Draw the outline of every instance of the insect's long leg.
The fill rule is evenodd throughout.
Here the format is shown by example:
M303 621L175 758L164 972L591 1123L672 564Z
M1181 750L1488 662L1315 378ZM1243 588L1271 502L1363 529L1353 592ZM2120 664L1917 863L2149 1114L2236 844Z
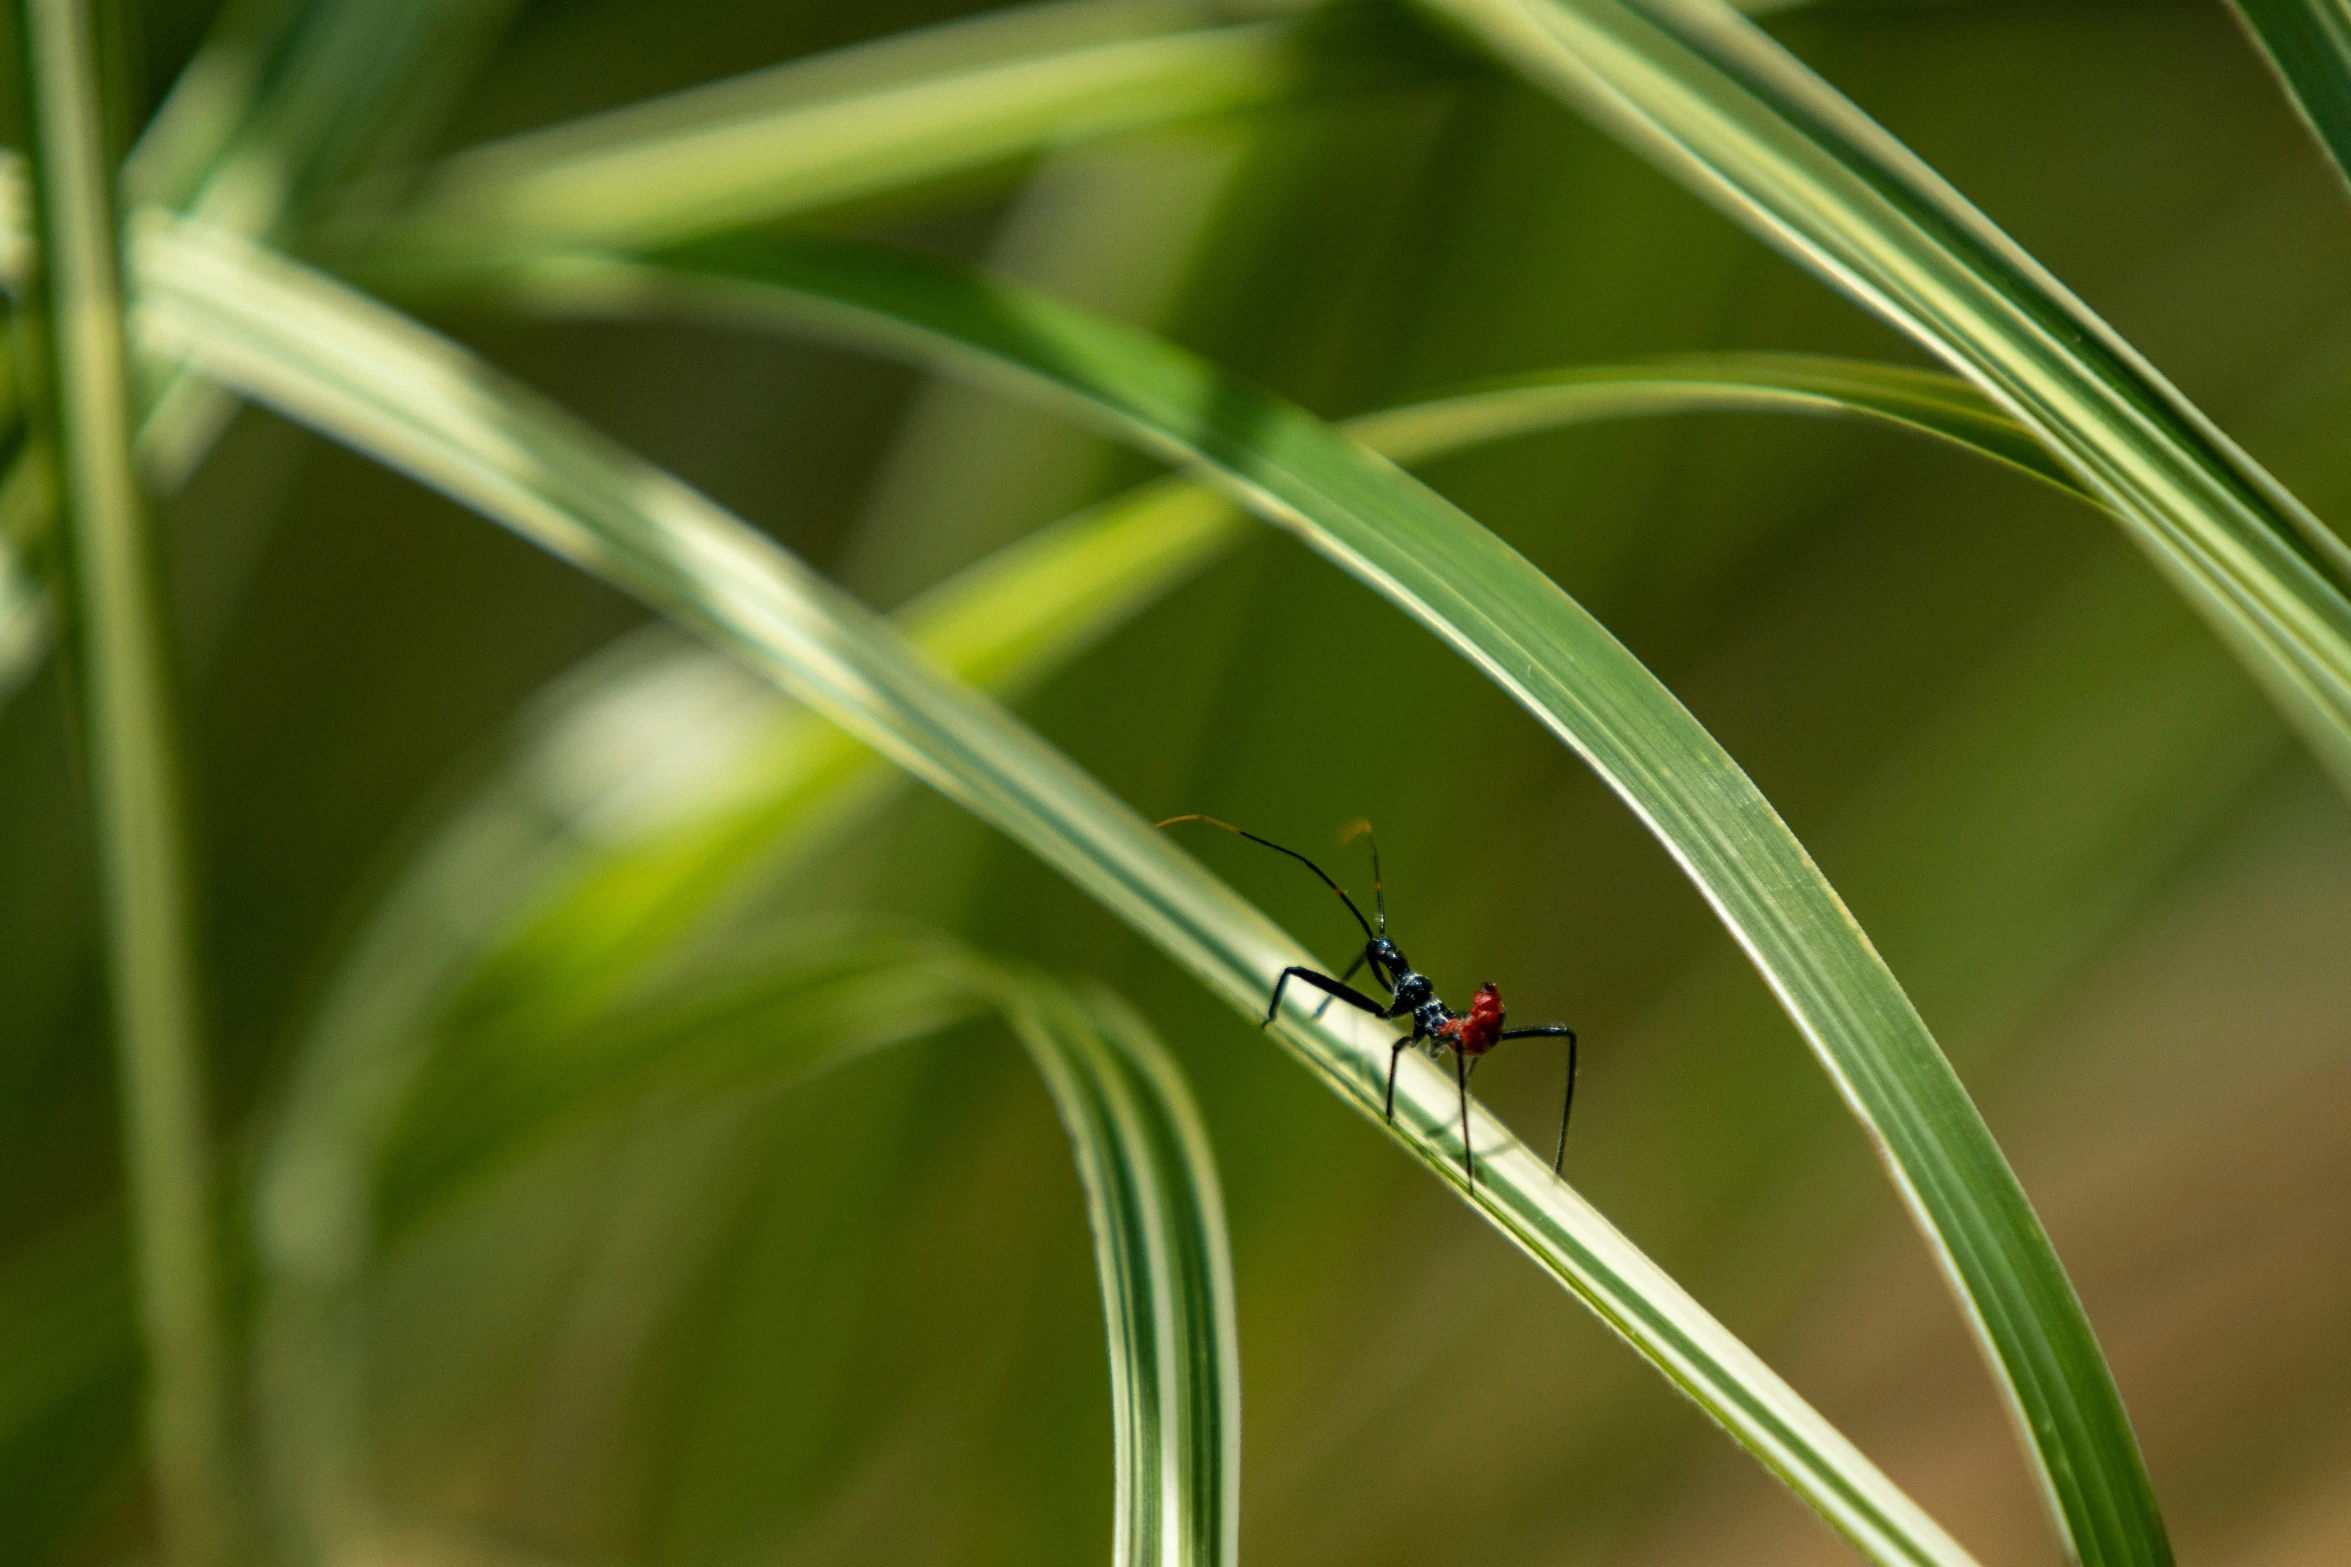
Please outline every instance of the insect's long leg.
M1554 1163L1554 1173L1559 1174L1563 1170L1564 1152L1576 1083L1578 1052L1577 1037L1574 1030L1561 1023L1502 1032L1497 1040L1527 1037L1564 1037L1568 1043L1567 1073L1560 1132Z
M1340 977L1342 983L1350 981L1371 957L1372 949L1368 944L1350 964ZM1317 1007L1312 1016L1318 1022L1327 1010L1333 998L1326 997ZM1373 966L1374 977L1392 991L1376 961Z
M1397 1073L1401 1054L1424 1036L1416 1021L1412 1035L1399 1038L1393 1044L1391 1055L1391 1064L1388 1076L1384 1113L1385 1120L1391 1124L1393 1120L1393 1103Z
M1371 962L1371 977L1379 982L1381 987L1393 995L1397 984L1387 976L1387 970L1373 954L1371 947L1364 947L1364 951L1354 954L1354 963L1349 963L1346 973L1340 974L1340 980L1352 980L1354 971ZM1314 1010L1314 1022L1321 1022L1321 1016L1331 1010L1331 1001L1324 997L1324 1003Z
M1294 978L1324 991L1331 997L1376 1016L1389 1016L1390 1006L1367 996L1341 981L1304 967L1294 966L1285 969L1277 980L1262 1027L1275 1019L1287 984Z

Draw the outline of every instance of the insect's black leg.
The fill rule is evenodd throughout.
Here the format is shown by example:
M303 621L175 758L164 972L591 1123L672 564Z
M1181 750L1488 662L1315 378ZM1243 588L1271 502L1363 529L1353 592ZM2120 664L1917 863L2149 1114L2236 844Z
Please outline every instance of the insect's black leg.
M1417 1022L1411 1035L1399 1038L1393 1044L1391 1055L1391 1064L1388 1076L1384 1115L1387 1122L1392 1124L1394 1091L1400 1057L1403 1051L1419 1041L1423 1036Z
M1371 949L1367 946L1350 964L1340 977L1342 983L1349 982L1370 958ZM1326 997L1317 1007L1312 1016L1317 1022L1322 1017L1335 997ZM1379 977L1379 970L1375 965L1374 972L1375 979Z
M1563 1171L1564 1151L1576 1083L1578 1048L1576 1032L1564 1025L1554 1024L1502 1032L1497 1038L1506 1039L1526 1037L1564 1037L1568 1044L1568 1055L1566 1085L1563 1100L1562 1122L1554 1163L1554 1171L1557 1175Z
M1274 989L1262 1027L1270 1024L1277 1014L1287 983L1294 978L1327 992L1329 996L1376 1016L1386 1016L1390 1012L1387 1005L1363 994L1341 981L1307 968L1295 966L1283 970Z
M1467 1092L1468 1058L1456 1050L1457 1079L1459 1094L1465 1177L1473 1193L1475 1184L1474 1163L1470 1145L1468 1099Z

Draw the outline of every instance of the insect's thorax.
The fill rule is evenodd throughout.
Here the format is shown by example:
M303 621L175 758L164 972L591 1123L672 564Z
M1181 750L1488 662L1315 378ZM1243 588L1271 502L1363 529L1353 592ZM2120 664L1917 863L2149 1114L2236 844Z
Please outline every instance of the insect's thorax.
M1408 971L1398 976L1396 987L1396 999L1410 1010L1417 1034L1433 1038L1439 1035L1453 1018L1453 1014L1443 1001L1435 995L1433 985L1426 977L1415 972Z

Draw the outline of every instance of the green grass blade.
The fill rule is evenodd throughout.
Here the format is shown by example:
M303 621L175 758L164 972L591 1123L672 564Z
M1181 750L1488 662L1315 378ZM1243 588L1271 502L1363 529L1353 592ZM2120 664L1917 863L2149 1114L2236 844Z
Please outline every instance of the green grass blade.
M1074 1142L1097 1237L1117 1409L1120 1561L1230 1561L1237 1532L1238 1394L1229 1260L1214 1172L1186 1089L1150 1035L1113 1002L975 959L951 943L869 926L809 932L662 971L652 990L608 1006L520 1003L507 987L464 983L509 925L575 862L629 861L613 840L671 840L673 819L705 819L712 772L740 772L822 817L804 791L769 783L769 770L801 776L789 750L767 742L775 700L700 654L634 648L598 660L545 702L493 775L398 881L340 971L306 1040L262 1175L264 1413L283 1493L297 1502L288 1538L315 1551L372 1521L357 1437L355 1369L367 1363L351 1303L375 1244L373 1213L397 1228L472 1185L488 1166L583 1111L659 1088L707 1094L787 1083L997 1006L1037 1060ZM672 927L638 915L640 956Z
M1073 989L1030 969L989 963L944 941L855 929L814 937L804 932L725 959L733 984L704 964L662 983L657 998L548 1036L526 1026L453 1041L390 1147L386 1202L395 1214L452 1191L566 1114L656 1083L714 1094L735 1086L777 1087L946 1026L988 1005L999 1009L1038 1067L1070 1139L1087 1204L1109 1341L1117 1497L1113 1560L1134 1566L1231 1563L1237 1555L1240 1420L1237 1344L1229 1247L1212 1158L1188 1090L1162 1047L1134 1014L1105 992Z
M1763 413L1865 420L1941 440L1993 460L2082 499L2092 499L2028 432L1963 382L1935 372L1865 361L1776 353L1711 353L1568 367L1454 389L1425 402L1357 419L1344 426L1352 436L1395 461L1410 463L1462 445L1574 423L1698 413Z
M1224 1214L1206 1136L1181 1075L1149 1029L1119 999L1100 989L1073 990L1026 971L1006 971L1006 1019L1036 1061L1071 1140L1085 1190L1110 1338L1118 1493L1114 1561L1137 1567L1228 1567L1238 1559L1240 1390L1233 1282Z
M830 724L795 710L777 710L737 744L760 755L757 788L727 789L725 808L691 815L667 831L612 849L537 911L472 981L486 1006L584 1007L631 977L655 950L820 822L839 822L870 772L871 753ZM1722 354L1585 366L1455 391L1351 420L1344 428L1375 450L1404 463L1430 460L1501 439L1595 420L1728 411L1859 418L1938 438L2011 465L2079 495L2026 436L1964 384L1946 376L1862 362L1761 354ZM944 669L1001 697L1014 695L1074 657L1203 566L1241 534L1245 516L1211 489L1176 478L1147 484L1040 530L913 600L891 618Z
M401 1053L445 1012L492 1015L496 1034L527 1008L544 1028L583 1015L778 857L838 826L876 773L897 777L867 748L698 649L672 649L665 633L657 646L627 645L591 660L549 694L478 789L377 908L296 1054L303 1075L323 1056L349 1071L366 1061L406 1084L422 1066ZM941 667L1002 697L1023 691L1215 558L1249 526L1245 514L1199 484L1163 479L1088 509L990 556L899 610L892 620ZM1876 418L2001 458L2020 440L2027 465L2040 451L1962 382L1897 367L1772 355L1726 354L1569 369L1364 415L1345 428L1396 461L1419 461L1578 420L1700 412L1796 412ZM521 1147L559 1104L608 1092L550 1063L536 1094L434 1072L401 1118L418 1133L394 1138L377 1185L393 1231L466 1185L488 1159ZM131 1358L127 1309L95 1315L75 1303L106 1267L94 1264L63 1285L19 1291L41 1322L75 1321L96 1334L72 1360L0 1357L25 1374L0 1391L0 1439L25 1430ZM2199 732L2178 764L2133 774L2152 783L2192 764L2264 753ZM264 1210L335 1187L280 1147L294 1173ZM2035 945L2050 946L2080 926L2079 910L2055 914ZM443 1046L442 1062L476 1060L472 1045ZM634 772L623 766L605 736L626 736ZM621 1074L640 1069L627 1051L605 1052ZM2007 735L1961 753L1978 766ZM371 1026L350 1008L392 1001ZM331 1044L357 1028L355 1048Z
M1421 0L1490 50L1584 111L1766 238L1951 362L2030 429L2123 521L2126 533L2235 652L2339 782L2351 784L2351 550L2212 424L2125 342L1924 164L1750 23L1708 0ZM2153 1508L2117 1449L2117 1528L2144 1533L2154 1528ZM2093 1512L2105 1509L2067 1481L2059 1489Z
M1088 1205L1108 1334L1116 1440L1116 1561L1134 1565L1232 1562L1238 1533L1239 1388L1229 1247L1212 1160L1187 1088L1156 1039L1115 998L981 959L938 939L856 928L822 935L799 931L665 978L653 996L551 1034L507 1027L449 1042L389 1145L384 1203L395 1216L447 1195L570 1113L658 1087L708 1095L745 1087L769 1092L883 1047L920 1037L992 1005L1035 1059L1070 1138ZM301 1296L282 1292L272 1307L271 1355L298 1367L349 1354L357 1346L283 1336ZM313 1408L288 1434L316 1443L328 1430ZM299 1414L317 1385L285 1379L280 1384ZM345 1175L365 1180L364 1144L349 1145ZM289 1165L272 1182L291 1193L298 1177ZM289 1110L288 1135L306 1138Z
M2295 106L2340 175L2351 180L2351 5L2342 0L2232 0L2235 10L2262 49Z
M353 1298L376 1244L375 1168L429 1064L443 1016L482 958L625 819L640 833L658 833L698 799L689 783L727 751L743 715L734 683L714 685L701 667L682 667L675 649L633 644L591 662L535 705L479 786L409 861L339 964L295 1052L295 1068L256 1179L255 1240L265 1282L256 1361L264 1456L284 1509L274 1522L286 1560L320 1559L332 1543L373 1535L379 1523L362 1456L364 1353ZM440 1143L427 1141L396 1164L393 1185L414 1209L426 1204L436 1171L454 1178L511 1117L492 1095L460 1105L478 1118L469 1132L445 1115ZM677 764L649 792L645 758Z
M1136 1564L1231 1561L1237 1522L1238 1392L1229 1254L1215 1174L1188 1092L1158 1044L1116 1002L979 960L951 943L870 928L800 932L668 975L651 995L559 1030L500 1026L448 1040L404 1107L399 1089L436 1038L429 1016L395 1037L354 982L317 1028L265 1170L263 1411L296 1512L294 1539L327 1550L370 1521L353 1369L367 1364L355 1293L374 1247L367 1216L381 1204L397 1224L462 1189L488 1165L579 1111L659 1088L705 1095L780 1087L997 1006L1036 1061L1072 1138L1096 1238L1116 1407L1119 1560ZM477 873L503 865L462 822L427 858L441 883L453 864ZM417 994L377 941L351 972ZM500 888L466 878L494 903Z
M90 17L77 0L21 0L10 8L34 137L31 160L37 254L34 317L48 352L42 383L68 540L66 586L74 622L99 864L147 1374L146 1429L169 1557L189 1567L223 1565L236 1557L227 1361L220 1320L196 969L189 924L188 870L169 690L169 653L145 510L132 457L132 408L112 184Z
M935 362L1066 407L1174 460L1191 463L1405 608L1482 668L1589 761L1667 846L1757 965L1874 1138L1960 1297L2069 1512L2122 1540L2162 1539L2128 1422L2094 1335L2029 1203L1921 1019L1816 867L1730 758L1631 655L1532 565L1432 493L1408 482L1300 411L1230 381L1166 344L1094 321L1036 296L869 250L833 245L725 241L671 253L658 268L583 260L549 266L547 289L644 307L674 292L677 305L770 318Z
M1581 106L1747 224L1954 363L2029 427L2123 521L2126 532L2237 654L2336 778L2351 782L2351 552L2061 285L1914 156L1759 32L1716 7L1587 0L1438 0L1432 5L1531 76ZM1989 1313L1990 1339L2010 1368L2022 1428L2062 1538L2086 1562L2168 1562L2171 1551L2126 1417L2084 1334L2046 1353Z
M1115 1006L971 959L951 943L869 928L810 932L664 974L652 993L590 1016L507 1010L449 1039L437 1017L454 993L450 978L544 881L547 863L600 852L612 813L690 809L695 769L662 765L674 752L644 725L672 725L679 746L694 747L713 709L682 701L673 657L636 658L559 703L400 883L341 972L308 1039L263 1172L263 1408L297 1546L321 1550L375 1521L359 1451L355 1369L367 1363L353 1302L374 1244L372 1213L409 1221L569 1114L658 1085L710 1094L749 1084L770 1089L998 1005L1037 1058L1074 1140L1097 1231L1119 1419L1122 1561L1230 1560L1194 1547L1232 1538L1238 1428L1229 1265L1214 1178L1187 1094L1156 1046ZM626 745L597 742L625 723Z
M1363 22L1232 21L1219 7L1173 0L1084 0L982 17L800 61L476 149L441 164L384 246L394 266L465 270L548 247L662 244L811 211L1072 144L1185 119L1257 108L1302 92L1365 32Z
M1299 947L1035 735L916 656L886 625L707 500L622 452L437 338L317 276L225 240L159 227L142 242L143 322L159 341L254 396L414 475L655 604L1020 842L1161 947L1237 1008L1252 1013ZM1622 1335L1865 1554L1887 1562L1966 1562L1967 1554L1777 1377L1489 1115L1475 1110L1470 1133L1480 1163L1474 1205ZM1191 385L1181 400L1192 417L1224 409L1264 433L1313 441L1310 458L1348 476L1347 495L1376 504L1410 504L1451 532L1457 513L1306 417L1220 383ZM1341 1018L1316 1022L1293 1010L1276 1035L1366 1116L1378 1116L1388 1052ZM1440 1180L1461 1183L1453 1084L1416 1057L1399 1079L1395 1132ZM1562 614L1600 659L1616 646L1531 571L1546 617ZM1471 527L1472 554L1505 563L1518 558ZM1691 780L1716 791L1738 774ZM1848 950L1867 951L1841 922Z

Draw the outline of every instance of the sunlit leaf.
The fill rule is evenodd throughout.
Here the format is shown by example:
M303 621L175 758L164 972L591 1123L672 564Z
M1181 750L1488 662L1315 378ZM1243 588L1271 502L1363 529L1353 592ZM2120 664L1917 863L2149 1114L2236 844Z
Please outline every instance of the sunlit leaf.
M659 606L1025 845L1156 943L1236 1007L1254 1012L1278 972L1301 950L1037 736L918 658L882 622L700 496L631 458L448 345L316 277L223 240L158 227L141 242L145 327L239 389L419 477ZM1491 1117L1476 1111L1470 1130L1480 1173L1470 1200L1870 1556L1887 1561L1964 1562L1967 1555L1796 1395ZM1320 520L1354 529L1359 505L1429 525L1486 570L1438 569L1483 584L1499 570L1506 602L1538 594L1531 677L1552 681L1553 634L1634 683L1617 693L1658 717L1653 681L1530 567L1420 488L1302 415L1119 339L1114 358L1184 366L1176 411L1188 420L1225 414L1253 432L1245 497L1289 518L1270 498L1284 455L1327 467L1336 493L1316 498ZM1343 1020L1315 1021L1292 1012L1278 1035L1365 1114L1377 1116L1389 1053ZM1396 1131L1439 1179L1461 1182L1453 1086L1416 1057L1398 1085ZM1760 802L1740 814L1689 801L1681 820L1738 833L1772 820ZM1874 963L1839 909L1831 931L1852 962ZM1907 1090L1950 1082L1911 1060L1900 1080ZM1962 1099L1934 1107L1962 1128L1976 1124ZM1735 794L1738 774L1727 766L1701 786ZM1637 743L1646 729L1609 729L1610 742ZM1820 885L1790 842L1800 884ZM1679 781L1644 772L1637 783L1670 789ZM1830 1019L1846 1039L1855 1020L1840 1012ZM1806 954L1810 930L1782 944ZM1754 908L1753 885L1730 890ZM1821 978L1837 995L1845 971ZM1932 1147L1950 1121L1927 1129Z
M398 227L360 265L462 271L549 246L658 244L778 219L1063 146L1192 118L1263 107L1339 79L1378 57L1369 13L1306 23L1293 19L1238 21L1216 4L1089 0L1006 11L814 57L469 151L439 165Z
M1423 6L1593 117L1742 222L1908 332L1979 384L2117 513L2128 535L2245 663L2321 761L2351 787L2351 549L2213 425L2135 351L1920 160L1753 25L1712 0L1422 0ZM2131 1560L2162 1533L2118 1399L2088 1383L2044 1398L2031 1390L2063 1366L2028 1367L2029 1336L2006 1349L2063 1526L2093 1559Z
M1010 288L847 246L757 242L707 243L648 265L553 261L525 293L587 308L677 308L770 319L938 363L1089 417L1164 455L1224 475L1235 493L1398 602L1472 659L1588 759L1674 853L1763 972L1881 1147L2016 1399L2059 1468L2135 1461L2136 1447L2097 1343L2030 1205L1907 998L1815 867L1727 755L1621 646L1530 565L1431 494L1402 484L1298 411L1227 381L1175 350Z
M2324 763L2351 782L2351 551L2068 291L1916 157L1761 32L1705 0L1428 0L1435 11L1650 155L1743 222L1940 353L2022 421L2124 522L2126 532L2241 658ZM1977 1323L2006 1372L2019 1422L2062 1535L2085 1562L2168 1562L2172 1556L2128 1418L2069 1291L2052 1275L2035 1286L2043 1311L1977 1299ZM2067 1325L2052 1333L2050 1307Z
M1097 988L1072 990L1026 970L1003 970L1005 1018L1036 1061L1074 1146L1095 1241L1097 1273L1110 1326L1118 1495L1115 1561L1226 1567L1238 1560L1240 1385L1229 1241L1207 1140L1181 1076L1147 1026L1115 997Z
M780 710L738 744L755 755L740 764L760 785L731 793L662 831L601 854L568 892L547 902L470 983L479 1007L508 1006L535 992L545 1005L583 1006L627 980L644 958L779 852L779 835L805 839L813 822L837 820L872 755L830 723ZM1467 388L1360 417L1345 426L1357 439L1400 462L1427 461L1495 441L1591 421L1699 413L1768 413L1868 419L1951 442L2078 494L2019 429L1952 378L1890 366L1801 356L1723 353L1578 367ZM1244 515L1208 487L1173 479L1149 484L1038 531L909 603L894 619L931 657L966 680L1001 694L1017 694L1181 582L1239 537Z

